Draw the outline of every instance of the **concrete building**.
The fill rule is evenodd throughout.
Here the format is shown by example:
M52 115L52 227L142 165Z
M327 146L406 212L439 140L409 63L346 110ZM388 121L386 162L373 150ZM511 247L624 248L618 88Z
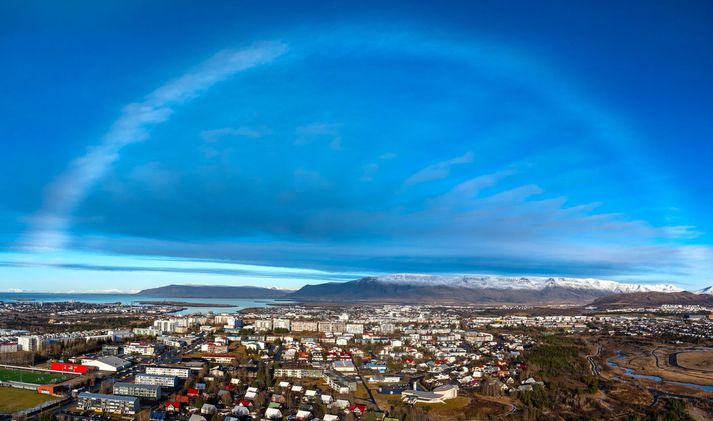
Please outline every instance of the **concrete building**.
M383 323L381 324L380 325L379 330L381 334L390 335L395 333L396 329L396 325L392 323Z
M284 319L274 318L272 321L272 328L275 329L284 329L288 331L290 330L290 320L288 319Z
M80 409L101 412L106 412L115 414L130 415L136 414L140 408L140 403L139 398L128 396L120 396L82 392L77 396L77 407Z
M318 322L314 321L292 321L291 327L291 331L296 332L318 332Z
M140 343L135 342L124 345L124 354L137 354L145 356L154 356L161 347L154 344Z
M254 324L255 328L255 331L267 331L272 330L273 326L273 321L271 320L257 319Z
M40 348L40 340L38 336L23 336L18 338L18 346L19 350L24 351L32 352L33 351L38 351Z
M126 383L121 382L119 383L114 383L113 390L114 395L134 396L136 397L157 400L161 398L161 386L157 385Z
M2 342L4 343L0 343L0 353L11 353L16 352L20 349L17 342Z
M174 388L178 386L179 381L178 377L169 375L162 375L148 374L143 373L135 375L135 382L139 384L154 385L170 388Z
M154 328L159 331L165 333L171 333L175 332L177 326L177 322L174 320L156 320L153 325Z
M283 367L281 368L276 368L274 371L274 378L322 378L324 371L323 369L308 367Z
M359 323L350 323L346 324L345 329L346 333L357 334L363 334L364 330L364 328L363 324Z
M160 375L173 376L183 379L187 379L190 375L190 368L181 367L159 366L146 366L146 374Z

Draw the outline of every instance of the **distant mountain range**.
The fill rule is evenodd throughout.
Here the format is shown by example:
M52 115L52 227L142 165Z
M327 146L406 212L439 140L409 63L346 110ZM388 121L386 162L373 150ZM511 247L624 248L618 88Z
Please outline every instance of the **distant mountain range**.
M598 303L602 306L614 306L641 303L652 305L662 300L667 304L679 303L693 303L713 301L713 288L707 288L694 294L668 284L634 284L605 280L585 278L481 276L450 276L407 274L395 274L379 277L369 277L347 282L333 282L315 285L307 285L296 291L290 291L257 287L174 285L144 290L138 294L171 298L234 298L257 299L279 298L303 302L326 303L376 303L423 304L427 303L446 304L516 304L529 305ZM622 297L618 302L614 297Z
M214 286L192 285L169 285L161 287L142 290L137 294L139 295L168 298L213 298L236 299L266 299L281 298L293 291L288 291L276 289L248 286Z
M287 297L294 300L313 302L370 302L463 304L461 303L484 304L584 304L606 295L634 292L676 292L681 290L673 285L649 285L627 284L611 281L592 279L528 277L468 276L447 276L408 274L396 274L379 277L371 277L348 282L334 282L325 284L305 286Z

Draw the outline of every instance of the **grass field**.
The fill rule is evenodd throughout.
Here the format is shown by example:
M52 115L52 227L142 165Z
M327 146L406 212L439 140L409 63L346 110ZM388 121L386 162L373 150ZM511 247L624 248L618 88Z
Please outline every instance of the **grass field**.
M49 384L58 383L68 379L69 377L59 374L39 372L34 372L22 370L17 370L2 368L0 368L0 381L15 381L41 385L44 384Z
M55 400L58 398L52 396L42 395L34 391L26 390L4 387L0 387L0 413L13 413L20 410L31 408L39 404L48 401Z
M705 351L692 351L688 352L682 352L677 355L677 362L682 367L691 369L708 371L713 370L713 352Z

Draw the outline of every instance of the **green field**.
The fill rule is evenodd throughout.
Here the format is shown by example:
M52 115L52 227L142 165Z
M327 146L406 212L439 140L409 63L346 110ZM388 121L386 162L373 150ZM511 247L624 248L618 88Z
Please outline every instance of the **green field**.
M46 395L43 395L33 391L4 387L0 387L0 413L13 413L20 410L31 408L39 404L48 401L55 400L58 398Z
M40 372L35 372L23 370L16 370L4 368L0 368L0 381L11 381L22 382L41 385L44 384L50 384L59 383L70 378L66 375Z

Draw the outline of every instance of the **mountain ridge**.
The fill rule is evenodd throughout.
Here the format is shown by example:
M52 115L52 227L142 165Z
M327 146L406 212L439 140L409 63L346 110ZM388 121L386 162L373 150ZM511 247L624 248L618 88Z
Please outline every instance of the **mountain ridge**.
M260 287L250 286L228 286L206 285L168 285L161 287L146 289L136 293L140 295L169 298L225 298L248 299L259 299L282 298L291 293L291 291Z

